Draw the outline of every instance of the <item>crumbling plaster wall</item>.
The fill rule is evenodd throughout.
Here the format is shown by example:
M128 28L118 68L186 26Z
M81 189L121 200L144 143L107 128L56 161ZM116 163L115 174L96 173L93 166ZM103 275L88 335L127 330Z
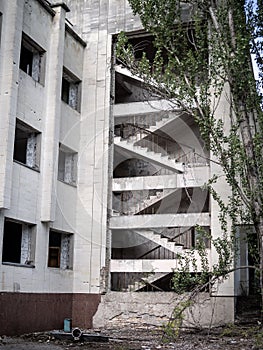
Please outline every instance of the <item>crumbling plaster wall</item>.
M127 327L138 326L160 326L166 323L171 315L174 308L180 304L181 296L171 292L142 292L136 293L130 292L110 292L103 296L97 312L93 318L93 326L96 328L118 328L123 326ZM229 298L214 298L203 292L198 298L195 305L185 313L184 325L187 326L197 327L201 325L205 327L222 325L232 321L231 315L234 313L233 304Z

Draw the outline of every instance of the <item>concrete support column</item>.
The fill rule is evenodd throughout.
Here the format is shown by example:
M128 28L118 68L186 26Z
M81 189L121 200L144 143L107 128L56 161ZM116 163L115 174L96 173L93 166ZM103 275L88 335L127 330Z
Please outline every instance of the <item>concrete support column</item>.
M10 208L12 175L12 167L14 140L17 106L18 83L19 67L23 17L24 0L2 1L0 11L3 11L2 22L1 44L0 51L0 114L1 118L0 129L0 208Z
M108 2L104 0L99 7L95 7L94 20L98 21L98 27L91 32L87 31L83 36L87 44L84 57L83 74L85 78L82 83L82 99L81 114L81 129L78 177L78 185L79 197L77 215L77 229L78 233L75 237L74 246L75 250L74 263L74 291L80 292L98 293L105 288L104 284L105 278L106 229L107 217L108 161L109 108L110 84L109 66L111 54L111 39L105 27L107 22L108 10ZM87 18L84 10L85 23Z
M224 171L223 171L222 167L214 162L211 162L210 167L210 178L214 175L218 175L218 180L213 186L213 187L220 197L220 198L224 203L228 203L228 199L231 194L231 188L227 185ZM229 88L226 84L225 89L218 101L212 102L212 105L217 105L217 108L214 114L216 119L219 120L221 119L224 124L224 130L227 134L230 129L230 118L228 117L230 114L230 108L229 101L227 97L229 93ZM220 208L217 202L211 198L210 210L211 214L211 234L214 239L222 237L222 233L220 218ZM218 285L215 285L212 292L213 296L220 297L234 297L234 275L232 272L223 283L218 283ZM218 255L216 251L215 247L211 246L211 266L218 262ZM232 303L230 303L227 309L227 313L226 317L232 317L232 320L234 320L234 299L232 299ZM231 231L231 223L229 218L227 223L229 235ZM218 161L218 159L211 153L210 158L213 160Z
M65 4L61 3L53 6L56 13L55 17L53 19L53 23L47 62L46 91L46 101L45 122L42 140L42 149L43 159L41 172L42 176L41 218L41 221L47 222L55 220L55 199L58 164L59 133L60 127L61 103L61 91L63 64L65 30L65 17L68 10Z

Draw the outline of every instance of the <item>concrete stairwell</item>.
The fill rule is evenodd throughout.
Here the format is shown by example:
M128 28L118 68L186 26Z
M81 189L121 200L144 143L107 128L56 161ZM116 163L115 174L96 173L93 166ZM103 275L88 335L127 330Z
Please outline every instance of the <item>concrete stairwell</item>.
M167 238L163 237L162 238L160 234L151 230L136 230L135 232L138 234L151 241L158 245L159 245L168 250L174 253L178 253L178 254L182 253L183 249L183 246L181 245L175 245L177 244L173 242L169 242L169 241Z
M128 215L133 215L137 214L142 211L146 209L156 203L162 200L168 196L176 190L172 189L165 189L167 190L160 191L156 191L155 195L151 195L147 198L142 201L138 198L137 202L135 205L131 205L128 203L127 209L123 212Z
M155 282L156 282L167 275L169 274L167 273L152 273L154 274L149 274L149 276L145 277L140 277L138 280L131 284L129 284L126 291L129 292L134 292L138 291L143 288L148 284L152 284Z
M148 113L130 116L123 118L119 121L118 120L119 124L121 122L125 125L139 125L143 127L148 131L153 133L157 130L161 129L162 128L179 117L181 113L181 111L176 112L178 113L172 112L165 112ZM131 107L129 105L127 108Z
M147 130L153 133L158 130L169 124L169 123L178 118L178 114L172 113L168 113L170 114L165 114L162 119L155 122L147 128Z
M160 152L148 151L150 150L146 147L136 146L134 143L138 141L135 135L135 139L132 140L132 142L128 140L124 140L119 137L115 137L114 140L114 144L118 147L130 152L130 153L135 155L140 158L145 160L156 164L163 167L174 171L179 173L183 173L184 172L184 168L183 163L179 163L172 159L167 155L164 155Z

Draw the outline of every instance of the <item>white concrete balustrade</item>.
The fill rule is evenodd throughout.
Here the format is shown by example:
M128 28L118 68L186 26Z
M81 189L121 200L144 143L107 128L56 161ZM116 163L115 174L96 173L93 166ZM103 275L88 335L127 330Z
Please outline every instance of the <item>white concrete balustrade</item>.
M153 228L176 227L191 227L196 225L205 226L210 226L210 217L209 213L188 213L186 214L160 214L146 215L124 216L116 216L111 218L109 225L111 229L136 229L140 228L147 229Z
M180 264L178 259L161 259L157 260L143 259L122 259L124 260L119 259L115 259L111 261L111 271L114 272L143 272L148 273L152 272L159 273L169 273L181 268ZM196 272L201 271L201 266L200 257L196 251L194 257L196 258L197 268ZM210 260L210 252L208 249L207 252L208 260ZM185 254L187 254L187 250L184 250ZM190 265L190 269L192 268Z
M156 176L146 176L136 177L114 178L112 184L112 191L135 191L139 190L162 189L172 189L188 187L199 187L204 185L208 181L209 177L209 166L204 166L202 167L187 167L183 174L164 175Z

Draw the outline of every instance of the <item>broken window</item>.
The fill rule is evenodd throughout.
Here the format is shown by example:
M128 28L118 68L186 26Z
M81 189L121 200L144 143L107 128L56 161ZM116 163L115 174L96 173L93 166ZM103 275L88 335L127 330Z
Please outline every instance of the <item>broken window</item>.
M58 169L58 180L59 180L72 185L76 185L77 177L77 153L61 144L59 148Z
M22 39L20 57L20 69L29 75L36 81L44 85L44 83L45 53L43 49L34 42L26 35L23 32Z
M80 112L80 80L71 73L66 69L64 67L63 71L62 82L61 95L61 99L71 107L76 110Z
M15 134L14 149L13 159L28 166L29 167L38 170L40 163L40 133L28 125L24 123L17 119L16 124Z
M19 264L32 265L34 261L35 241L35 225L18 222L6 218L4 224L3 246L2 253L2 263L15 263Z
M73 245L73 235L68 233L64 233L53 230L50 230L49 237L49 242L48 263L48 267L66 269L72 269L72 265Z

